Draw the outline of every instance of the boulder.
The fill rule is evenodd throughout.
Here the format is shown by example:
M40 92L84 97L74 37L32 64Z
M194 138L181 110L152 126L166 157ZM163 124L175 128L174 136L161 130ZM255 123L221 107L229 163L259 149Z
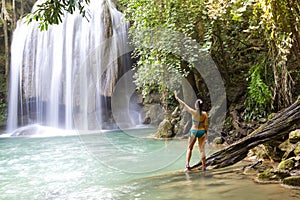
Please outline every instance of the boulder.
M145 116L143 120L144 125L145 124L158 125L159 123L163 121L164 117L164 111L161 105L159 104L152 104L154 105L150 105L144 106L145 112Z
M224 139L221 137L217 137L213 139L213 144L215 144L219 145L224 143Z
M265 150L269 158L270 157L273 161L278 162L280 162L281 161L283 156L285 152L280 150L280 148L279 147L274 145L274 146L270 144L264 144L263 147L264 145L264 150Z
M300 156L300 143L298 143L298 146L294 149L294 153L296 156Z
M281 170L292 170L294 168L295 162L295 157L291 157L293 158L290 158L286 160L281 161L278 166L278 169Z
M284 178L282 183L286 185L300 187L300 176L289 176L291 177Z
M258 180L263 181L280 181L284 179L285 178L290 176L289 172L285 170L268 169L258 175Z
M159 124L157 132L155 134L156 137L159 138L170 138L174 136L175 135L172 129L173 129L173 126L169 120L165 119Z
M290 131L289 138L289 142L293 144L297 144L295 143L300 142L300 129L296 129L298 130L295 130L291 132Z
M291 149L291 145L292 145L289 141L289 140L284 141L286 142L281 143L278 147L281 151L285 152Z
M181 112L179 106L177 106L174 110L171 115L172 115L173 118L178 118L180 116Z

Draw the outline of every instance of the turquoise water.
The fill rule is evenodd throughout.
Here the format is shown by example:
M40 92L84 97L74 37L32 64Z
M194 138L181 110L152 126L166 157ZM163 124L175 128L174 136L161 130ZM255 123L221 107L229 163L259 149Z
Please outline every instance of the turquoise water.
M73 136L0 138L0 199L125 199L219 199L228 200L245 198L250 199L280 199L284 198L288 200L299 199L300 191L295 189L288 189L279 185L260 185L241 174L208 172L204 173L182 173L185 157L186 140L158 140L148 137L152 132L151 128L142 130L113 131L88 134L79 132ZM197 162L199 154L195 148L192 163Z

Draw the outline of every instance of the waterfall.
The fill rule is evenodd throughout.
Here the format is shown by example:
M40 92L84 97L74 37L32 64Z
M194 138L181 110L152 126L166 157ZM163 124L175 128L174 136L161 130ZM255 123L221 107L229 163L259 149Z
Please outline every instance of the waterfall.
M128 40L127 36L128 24L124 22L123 14L119 12L109 0L91 0L89 5L87 18L83 18L79 13L70 14L65 13L62 24L50 26L47 31L40 31L36 22L26 24L25 19L19 20L13 35L11 50L11 59L8 118L7 127L10 132L18 127L32 124L36 124L67 129L103 129L105 124L111 122L110 116L109 101L118 80L131 66L129 55L131 49L128 45Z

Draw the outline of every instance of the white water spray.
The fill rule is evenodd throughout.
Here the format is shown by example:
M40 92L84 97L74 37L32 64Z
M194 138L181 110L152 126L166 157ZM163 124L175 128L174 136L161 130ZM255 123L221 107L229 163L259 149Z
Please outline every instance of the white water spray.
M89 7L89 20L76 13L72 15L66 13L61 24L48 27L48 31L40 31L36 22L27 25L24 19L19 21L13 35L11 50L11 60L8 117L8 131L12 131L18 127L30 124L36 124L67 129L101 129L107 118L108 113L105 99L110 97L116 83L122 74L127 71L131 64L126 62L126 54L131 51L127 39L128 24L124 22L123 14L118 11L110 1L102 0L91 0Z

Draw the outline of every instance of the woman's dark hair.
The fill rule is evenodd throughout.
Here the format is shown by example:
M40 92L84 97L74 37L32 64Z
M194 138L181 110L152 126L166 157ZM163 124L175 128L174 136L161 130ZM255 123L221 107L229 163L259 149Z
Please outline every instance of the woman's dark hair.
M199 110L199 115L201 116L203 104L203 101L201 99L197 99L196 102L197 105Z

